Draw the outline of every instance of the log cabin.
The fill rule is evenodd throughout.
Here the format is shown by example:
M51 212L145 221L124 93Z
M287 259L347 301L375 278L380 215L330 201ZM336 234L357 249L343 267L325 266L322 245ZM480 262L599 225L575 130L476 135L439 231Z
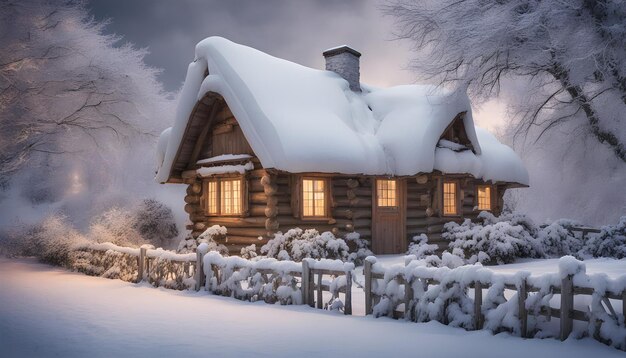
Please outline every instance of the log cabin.
M195 238L213 224L228 228L227 248L236 255L242 247L266 243L277 232L296 227L330 231L338 237L355 231L368 241L374 254L404 253L411 238L422 233L428 235L430 242L438 243L445 222L473 219L484 209L498 215L503 207L503 195L507 189L528 186L528 174L519 157L487 131L474 126L469 99L465 93L449 92L435 86L413 85L378 88L360 83L359 64L361 54L348 46L341 46L324 51L326 70L312 69L218 37L209 37L196 46L195 60L190 64L180 97L174 125L163 132L158 142L156 181L187 185L185 208L191 222L187 227Z

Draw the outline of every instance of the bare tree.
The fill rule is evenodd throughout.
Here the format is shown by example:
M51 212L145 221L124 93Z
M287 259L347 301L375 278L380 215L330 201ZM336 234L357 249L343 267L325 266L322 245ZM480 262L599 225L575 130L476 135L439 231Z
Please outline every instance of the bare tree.
M140 136L155 136L163 127L164 105L170 105L156 77L157 71L144 65L143 61L146 51L134 49L129 45L119 45L120 38L102 33L106 24L94 21L81 3L75 1L21 0L0 1L0 147L0 182L5 181L22 168L48 164L51 157L73 153L82 157L103 159L111 149Z
M623 117L626 107L626 8L622 0L509 0L490 1L482 0L394 0L384 5L384 11L397 19L398 38L409 39L415 45L416 57L411 63L417 73L444 86L452 86L469 92L477 100L487 99L498 94L503 80L522 77L535 86L517 104L519 116L515 128L516 137L533 133L539 139L547 132L566 122L582 117L586 119L586 132L598 141L608 146L620 160L626 162L626 133Z

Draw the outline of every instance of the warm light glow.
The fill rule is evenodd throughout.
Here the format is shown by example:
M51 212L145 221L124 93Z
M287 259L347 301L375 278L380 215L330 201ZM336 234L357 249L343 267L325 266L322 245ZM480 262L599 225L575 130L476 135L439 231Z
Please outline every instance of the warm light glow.
M325 179L302 179L303 216L314 217L322 217L326 216L325 193Z
M241 214L241 181L237 179L235 180L222 180L220 183L220 193L221 199L220 201L221 207L220 207L222 215L226 215Z
M491 210L491 191L489 186L478 186L477 190L478 198L478 209L481 210Z
M217 182L213 181L209 181L211 182L208 182L206 187L207 191L207 213L210 214L217 214L218 210L217 199L218 199L217 192Z
M380 207L393 207L397 206L397 199L396 180L376 180L377 200L377 205Z
M239 179L215 179L206 183L205 191L206 189L206 215L236 215L242 213L242 181Z
M456 183L452 182L443 182L443 215L457 215L457 202L456 187Z
M71 195L75 195L81 193L85 188L85 184L82 177L80 172L76 170L70 174L70 186L68 190L69 194Z

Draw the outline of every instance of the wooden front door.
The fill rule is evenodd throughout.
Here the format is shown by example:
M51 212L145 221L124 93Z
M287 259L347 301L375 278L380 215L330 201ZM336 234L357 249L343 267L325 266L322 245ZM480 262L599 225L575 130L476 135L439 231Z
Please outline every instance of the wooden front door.
M406 205L405 194L406 188L405 181L401 179L376 179L373 186L372 231L372 251L376 254L393 254L404 253L407 249L405 229Z

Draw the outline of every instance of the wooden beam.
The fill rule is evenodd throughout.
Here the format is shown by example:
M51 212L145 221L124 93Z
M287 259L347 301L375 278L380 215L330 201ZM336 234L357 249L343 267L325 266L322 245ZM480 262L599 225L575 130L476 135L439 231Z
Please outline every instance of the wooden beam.
M221 102L214 101L209 117L207 121L201 131L196 141L194 148L187 166L188 170L194 168L198 159L199 154L201 150L210 128L218 112L219 107L221 107Z

